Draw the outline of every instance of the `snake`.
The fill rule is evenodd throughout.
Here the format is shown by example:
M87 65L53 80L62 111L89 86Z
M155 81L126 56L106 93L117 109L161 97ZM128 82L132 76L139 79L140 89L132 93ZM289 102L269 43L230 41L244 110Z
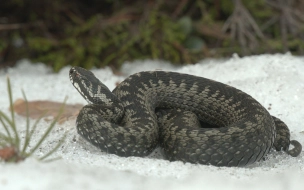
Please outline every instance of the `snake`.
M131 75L117 85L113 92L90 71L80 67L72 67L69 72L69 77L72 84L88 103L80 110L76 120L76 127L79 135L104 152L124 157L144 157L149 155L156 147L160 146L165 158L171 161L177 161L216 166L245 166L261 160L273 149L286 152L289 156L296 157L302 152L302 146L297 140L290 140L290 132L286 124L278 118L271 115L260 103L247 93L226 84L209 79L192 75L166 71L143 71ZM290 145L294 146L290 150Z

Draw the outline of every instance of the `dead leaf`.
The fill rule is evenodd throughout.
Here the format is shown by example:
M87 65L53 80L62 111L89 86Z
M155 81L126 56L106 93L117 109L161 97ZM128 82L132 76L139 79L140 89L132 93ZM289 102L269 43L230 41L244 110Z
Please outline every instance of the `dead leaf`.
M30 118L35 119L39 118L40 116L44 114L45 120L50 121L48 120L52 120L49 117L55 118L57 116L62 105L62 103L50 101L43 101L37 100L39 101L29 101L28 103L29 115ZM83 106L82 104L66 104L63 112L59 118L57 123L61 124L71 118L76 118L80 110ZM25 100L21 99L17 99L13 104L14 110L16 113L22 116L27 116L26 105L26 104Z
M197 31L205 36L212 37L223 40L228 39L229 39L230 36L222 32L222 25L220 24L209 24L208 26L205 24L201 22L198 22L194 24L194 26Z
M17 154L16 149L13 147L7 147L0 149L0 159L4 160L5 161L6 161L16 156Z

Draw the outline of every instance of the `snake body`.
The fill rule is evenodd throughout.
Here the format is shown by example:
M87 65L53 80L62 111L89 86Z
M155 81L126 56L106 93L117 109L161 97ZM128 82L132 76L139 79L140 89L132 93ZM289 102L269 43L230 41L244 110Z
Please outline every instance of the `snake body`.
M118 85L112 92L89 71L79 67L72 67L69 74L72 84L89 103L81 109L76 121L77 130L80 135L103 151L125 157L132 156L145 156L151 153L158 144L163 148L165 156L171 161L178 160L187 162L220 166L244 166L260 160L273 148L277 150L283 150L292 156L298 156L302 149L301 144L295 140L291 141L288 127L280 120L270 115L264 107L249 95L231 86L205 78L172 72L157 71L141 72L131 75ZM293 149L289 150L290 143L294 145Z

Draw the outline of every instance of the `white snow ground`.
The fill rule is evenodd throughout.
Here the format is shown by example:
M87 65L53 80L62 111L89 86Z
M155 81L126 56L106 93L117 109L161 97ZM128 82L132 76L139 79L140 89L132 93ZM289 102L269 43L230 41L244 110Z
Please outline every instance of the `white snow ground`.
M0 163L0 189L52 190L83 189L89 190L94 189L143 189L147 190L154 189L213 189L269 189L281 190L304 189L304 153L295 158L289 156L281 152L271 152L266 160L246 167L238 168L216 167L177 162L170 162L164 159L156 153L146 158L131 157L124 158L101 152L78 136L75 129L75 119L71 119L62 125L57 125L47 140L40 148L36 156L42 155L54 146L65 130L68 134L66 141L54 156L62 156L61 160L48 163L43 163L31 158L17 164ZM271 114L280 118L288 125L291 131L291 139L296 139L304 146L303 110L304 86L304 58L293 56L289 54L278 54L274 55L263 55L240 58L236 55L227 60L205 60L195 65L177 67L158 61L138 61L131 64L127 63L122 67L123 76L115 76L109 68L92 70L110 89L114 88L116 82L122 81L124 77L141 70L150 70L161 69L187 73L213 79L236 87L250 94L269 110ZM50 100L63 102L65 96L68 96L68 103L86 103L70 83L68 75L69 67L64 68L57 74L51 73L50 69L41 64L35 65L23 60L14 68L0 71L0 109L8 114L8 100L6 82L6 76L10 76L14 99L22 98L21 88L26 92L28 100ZM38 132L34 135L33 143L37 142L39 137L49 123L43 120L38 127ZM20 132L24 134L25 117L16 116L17 124Z

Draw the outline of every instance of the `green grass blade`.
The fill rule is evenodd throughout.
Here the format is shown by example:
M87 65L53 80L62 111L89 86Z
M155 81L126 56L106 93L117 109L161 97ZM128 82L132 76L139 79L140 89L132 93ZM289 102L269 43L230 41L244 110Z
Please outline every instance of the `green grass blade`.
M3 126L5 133L0 132L0 147L14 147L14 148L18 154L15 161L31 156L40 146L49 134L54 127L59 118L63 112L67 97L64 102L60 108L58 114L53 121L46 130L38 142L34 147L28 154L26 151L28 146L31 140L33 135L37 128L39 121L45 116L46 112L45 112L37 119L31 129L31 126L30 128L29 108L27 99L25 94L23 90L22 91L23 96L25 100L26 106L26 125L25 138L23 147L20 146L21 139L19 134L17 130L15 119L15 111L13 105L13 99L10 80L7 76L7 86L9 97L10 110L11 114L11 118L5 114L0 110L0 121ZM66 137L65 133L63 136L53 149L39 159L44 160L54 153L62 144ZM48 159L47 161L51 161L59 158ZM20 151L21 147L22 148L21 153Z
M22 149L21 153L24 153L25 152L28 145L30 141L29 131L30 126L29 119L29 111L28 102L25 94L23 90L22 91L23 97L25 101L26 109L26 131L24 145Z
M40 160L42 161L46 163L46 162L50 162L55 161L63 158L61 157L57 157L53 158L45 160Z
M0 141L0 148L3 148L7 147L7 143L3 142ZM1 161L1 156L0 159Z
M32 127L32 128L29 133L25 138L25 140L23 148L21 153L19 154L24 155L26 155L26 150L33 135L38 125L38 124L40 121L45 115L47 111L45 111L45 113L44 111L38 119L37 119Z
M2 119L2 117L4 114L4 113L0 111L0 121L2 125L6 132L8 138L12 139L9 129L9 128Z
M50 156L51 155L56 151L58 150L58 149L63 143L66 138L67 134L65 133L63 137L61 138L57 144L53 149L43 156L39 158L39 160L43 160Z
M57 120L55 119L47 129L46 131L35 146L31 151L29 154L29 156L33 154L42 143L49 134L54 127L56 123Z
M7 115L5 115L0 109L0 114L3 119L11 126L12 124L12 122Z
M18 134L15 122L15 116L13 104L13 99L12 94L11 85L9 77L7 77L7 85L9 97L10 108L11 116L11 127L15 135L14 139L15 141L15 147L17 150L18 153L19 151L20 141L19 134Z
M0 147L4 147L3 144L7 145L10 144L11 144L11 138L4 134L5 133L0 132Z
M3 124L4 128L7 128L7 132L10 133L9 130L9 128L12 128L12 121L7 117L9 116L5 115L1 110L0 112L0 117L1 115L0 120L0 122ZM9 134L11 141L10 145L11 144L13 146L18 146L14 143L16 143L16 140L10 135ZM8 126L4 123L6 122L8 125Z
M61 107L58 114L50 125L47 129L46 131L35 146L34 147L29 153L28 156L31 156L39 147L49 134L54 127L59 118L62 113L63 112L66 100L66 97L64 101L64 102Z

